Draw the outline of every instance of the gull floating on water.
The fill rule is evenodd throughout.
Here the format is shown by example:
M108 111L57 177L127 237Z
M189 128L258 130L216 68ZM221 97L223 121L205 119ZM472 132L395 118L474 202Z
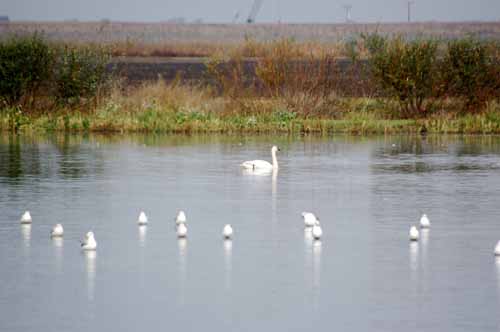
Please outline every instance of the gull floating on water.
M302 212L302 216L306 227L313 227L319 219L312 213L310 212Z
M51 233L51 237L62 237L64 232L63 227L61 224L56 224L52 229Z
M96 250L97 246L97 245L96 241L94 237L94 233L92 231L88 231L90 232L87 232L84 239L81 244L81 246L82 250L87 251L89 251Z
M498 241L495 247L494 252L495 256L500 256L500 241Z
M223 234L224 238L229 239L231 238L233 234L233 230L231 225L230 224L226 224L223 229Z
M182 210L178 212L176 219L176 224L178 225L186 223L187 220L186 215L183 210L182 212Z
M146 225L148 223L148 219L144 211L141 211L137 222L138 222L139 225Z
M423 228L430 228L430 221L427 216L426 214L423 214L420 220L420 227Z
M318 220L317 219L313 227L312 228L312 234L314 239L319 240L321 238L322 234L323 233L320 225Z
M177 230L177 236L180 238L185 238L187 235L187 228L185 224L186 223L182 223L178 225Z
M416 226L411 226L409 233L409 237L410 241L418 241L419 237L419 232Z
M28 224L32 223L32 218L29 211L26 211L22 216L20 220L21 223L24 224Z

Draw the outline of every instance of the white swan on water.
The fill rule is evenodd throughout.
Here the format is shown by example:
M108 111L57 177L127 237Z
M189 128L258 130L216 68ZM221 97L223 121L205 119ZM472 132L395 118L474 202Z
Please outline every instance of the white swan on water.
M32 223L32 218L29 211L26 211L22 216L20 220L21 224L28 224Z
M87 232L81 244L81 246L82 250L87 251L97 250L96 249L97 247L97 243L94 237L94 233L92 231L88 231L90 232Z
M313 227L319 219L312 213L310 212L302 212L302 216L306 227Z
M52 229L51 233L51 237L62 237L64 232L63 227L61 224L56 224Z
M419 237L419 232L416 226L411 226L409 233L409 237L410 241L418 241Z
M223 229L223 235L225 239L230 239L232 237L233 233L233 229L231 225L230 224L226 224Z
M176 217L176 224L178 225L186 223L187 220L185 212L181 210L182 211L179 211Z
M273 146L271 149L272 160L272 164L267 161L263 160L256 160L246 161L241 164L242 167L246 169L257 170L271 170L278 169L278 163L276 155L276 151L277 152L281 150L276 146Z
M420 227L423 228L430 228L430 221L426 214L423 214L420 220Z
M139 225L146 225L148 223L148 219L144 211L141 211L137 222L138 222Z

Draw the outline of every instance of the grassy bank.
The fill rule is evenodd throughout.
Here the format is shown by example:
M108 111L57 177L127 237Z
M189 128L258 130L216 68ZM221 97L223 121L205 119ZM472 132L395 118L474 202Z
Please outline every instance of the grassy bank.
M60 109L56 111L35 113L25 112L19 107L4 109L0 114L0 130L16 132L82 132L131 133L141 132L162 133L245 133L322 134L345 133L362 135L375 134L423 133L500 134L500 105L492 102L484 112L474 114L465 114L449 112L437 112L424 118L408 119L399 119L388 107L386 101L373 98L337 98L328 106L330 113L323 115L319 114L307 116L303 113L290 111L289 99L285 98L243 98L214 97L209 89L176 85L167 85L160 81L126 92L117 88L93 110Z

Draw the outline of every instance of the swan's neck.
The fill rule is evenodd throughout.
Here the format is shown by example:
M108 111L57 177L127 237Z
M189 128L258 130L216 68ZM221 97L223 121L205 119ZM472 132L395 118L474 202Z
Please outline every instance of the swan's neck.
M278 169L278 163L276 155L276 151L273 150L272 153L272 165L274 169Z

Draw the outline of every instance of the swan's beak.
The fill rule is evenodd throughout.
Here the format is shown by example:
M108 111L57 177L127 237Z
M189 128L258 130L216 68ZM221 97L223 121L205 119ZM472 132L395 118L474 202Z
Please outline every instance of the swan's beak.
M276 150L280 152L282 150L279 148Z

